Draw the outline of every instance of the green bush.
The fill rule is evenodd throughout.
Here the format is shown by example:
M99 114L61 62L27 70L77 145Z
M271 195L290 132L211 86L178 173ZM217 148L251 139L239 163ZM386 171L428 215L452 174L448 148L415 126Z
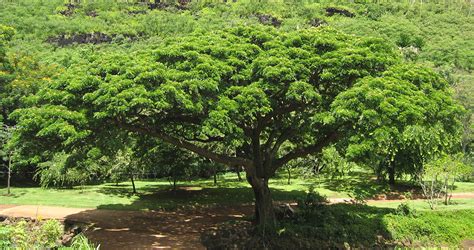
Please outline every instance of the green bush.
M42 224L38 230L38 241L42 243L41 244L47 248L54 248L58 244L57 242L63 233L63 228L59 221L55 220L47 220Z
M70 249L87 250L91 250L98 249L100 248L100 244L99 246L96 246L87 239L83 234L78 234L73 240L72 244L70 248L60 248L63 249Z
M404 202L400 204L395 211L395 214L403 216L415 216L417 215L417 211L408 204L409 203Z
M11 239L11 238L13 234L13 228L10 226L5 226L0 224L0 249L4 249L8 247L12 244Z
M314 186L310 186L310 187L305 197L297 199L298 207L303 215L308 215L312 213L319 207L328 202L327 196L319 194L317 191L316 192Z

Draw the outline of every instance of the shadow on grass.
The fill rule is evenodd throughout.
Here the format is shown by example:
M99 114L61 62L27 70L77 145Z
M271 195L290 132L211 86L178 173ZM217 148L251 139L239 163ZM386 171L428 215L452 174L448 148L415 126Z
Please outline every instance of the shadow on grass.
M198 186L180 186L175 190L167 186L157 188L153 193L150 189L146 192L142 190L138 193L133 195L128 189L104 188L97 191L106 194L125 196L134 196L135 198L131 204L109 204L97 206L100 209L125 210L172 210L178 208L190 208L199 207L222 206L241 204L251 204L254 200L254 195L252 189L247 187L235 187L229 188L225 187L207 188L201 188ZM276 189L272 189L272 194L275 201L285 201L294 200L305 195L305 191L287 191Z
M421 195L421 190L419 186L415 185L411 182L398 180L395 185L389 185L385 182L376 180L374 176L370 173L364 172L352 172L343 177L331 179L327 178L320 182L321 186L329 190L337 192L343 192L354 198L369 199L404 199L404 193L409 192L416 196Z
M394 209L373 207L364 205L344 204L335 204L331 205L321 205L312 211L303 213L299 219L285 221L283 225L291 236L295 235L305 240L317 242L321 242L325 246L331 248L347 248L343 245L348 242L351 247L371 248L388 241L391 241L392 237L387 229L383 219L388 213L393 213Z

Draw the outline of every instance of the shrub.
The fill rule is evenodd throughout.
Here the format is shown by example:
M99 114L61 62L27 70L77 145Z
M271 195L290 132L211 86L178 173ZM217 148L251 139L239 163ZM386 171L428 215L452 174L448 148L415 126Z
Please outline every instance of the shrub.
M100 247L100 245L96 246L87 239L83 234L79 234L74 238L72 243L71 246L72 249L88 250L92 250L99 249Z
M0 225L0 249L10 249L8 248L21 249L44 248L49 249L56 248L60 246L59 240L63 233L63 229L61 223L56 220L34 221L26 221L22 219L18 221L7 221Z
M10 226L4 225L0 225L0 249L4 249L10 246L12 242L11 243L11 238L13 234L13 228Z
M308 191L305 197L303 198L299 198L298 201L298 206L301 210L303 214L309 214L313 212L316 208L328 202L327 196L319 194L317 191L316 192L314 186L310 186Z
M408 203L404 202L400 204L395 211L395 214L403 216L416 216L416 210L409 205Z
M44 247L49 248L53 248L57 246L58 244L58 239L62 236L63 232L63 228L61 224L56 220L46 220L40 227L38 231L38 240Z

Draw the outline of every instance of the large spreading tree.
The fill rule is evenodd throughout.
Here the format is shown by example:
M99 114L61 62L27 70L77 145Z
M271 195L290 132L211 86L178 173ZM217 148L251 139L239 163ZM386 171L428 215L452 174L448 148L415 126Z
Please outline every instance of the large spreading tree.
M47 161L59 152L67 152L72 162L96 155L99 149L104 155L119 149L123 138L137 136L155 138L229 166L243 166L254 192L256 217L260 225L274 224L275 219L268 181L276 171L291 160L320 152L326 146L333 143L352 145L358 136L369 135L379 127L394 129L419 124L429 126L433 119L443 119L438 122L447 131L456 131L460 109L452 100L447 85L431 71L416 68L403 75L407 69L396 65L402 63L398 50L379 39L346 35L329 28L318 28L288 32L257 26L253 27L239 27L213 32L197 32L181 38L173 38L154 46L159 48L130 53L95 54L73 65L58 79L42 89L31 99L32 107L17 110L12 116L19 122L16 138L19 152L37 162ZM388 118L404 117L399 122L385 123Z

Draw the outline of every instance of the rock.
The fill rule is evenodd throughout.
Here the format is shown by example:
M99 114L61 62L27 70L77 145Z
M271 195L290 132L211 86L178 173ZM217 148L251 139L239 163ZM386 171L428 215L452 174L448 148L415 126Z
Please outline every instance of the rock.
M326 8L326 15L329 16L333 16L335 14L344 15L342 16L351 17L355 17L355 14L347 10L333 7L328 7L330 8Z
M206 231L201 234L201 241L207 249L244 249L250 238L250 232L253 228L251 222L247 221L236 221L231 223L226 223L220 224L216 229L210 229Z
M97 17L98 15L96 11L92 10L93 11L89 11L85 14L88 16L93 17Z
M74 234L75 235L80 234L83 230L81 227L77 226L73 226L70 230L70 232Z
M67 4L65 5L66 9L64 10L59 12L60 14L65 16L69 16L73 15L75 10L78 6L73 4Z
M295 212L293 208L288 204L282 204L276 207L275 208L275 214L278 220L284 219L293 218L295 214Z
M128 38L132 40L136 40L137 36L133 35L123 34L115 34L109 35L99 32L92 33L82 33L71 35L67 35L63 34L55 37L49 37L46 41L50 43L56 44L59 46L65 46L73 44L95 44L108 43L112 42L114 38L122 37L123 38Z
M271 25L275 27L279 27L282 23L282 21L273 16L269 14L256 14L255 16L258 18L259 22L265 25Z
M310 25L314 27L319 27L319 26L327 24L328 23L324 20L319 18L313 18L315 19L311 19L309 22L309 26Z
M74 233L68 233L70 234L66 234L62 236L61 243L64 246L70 246L75 235Z

